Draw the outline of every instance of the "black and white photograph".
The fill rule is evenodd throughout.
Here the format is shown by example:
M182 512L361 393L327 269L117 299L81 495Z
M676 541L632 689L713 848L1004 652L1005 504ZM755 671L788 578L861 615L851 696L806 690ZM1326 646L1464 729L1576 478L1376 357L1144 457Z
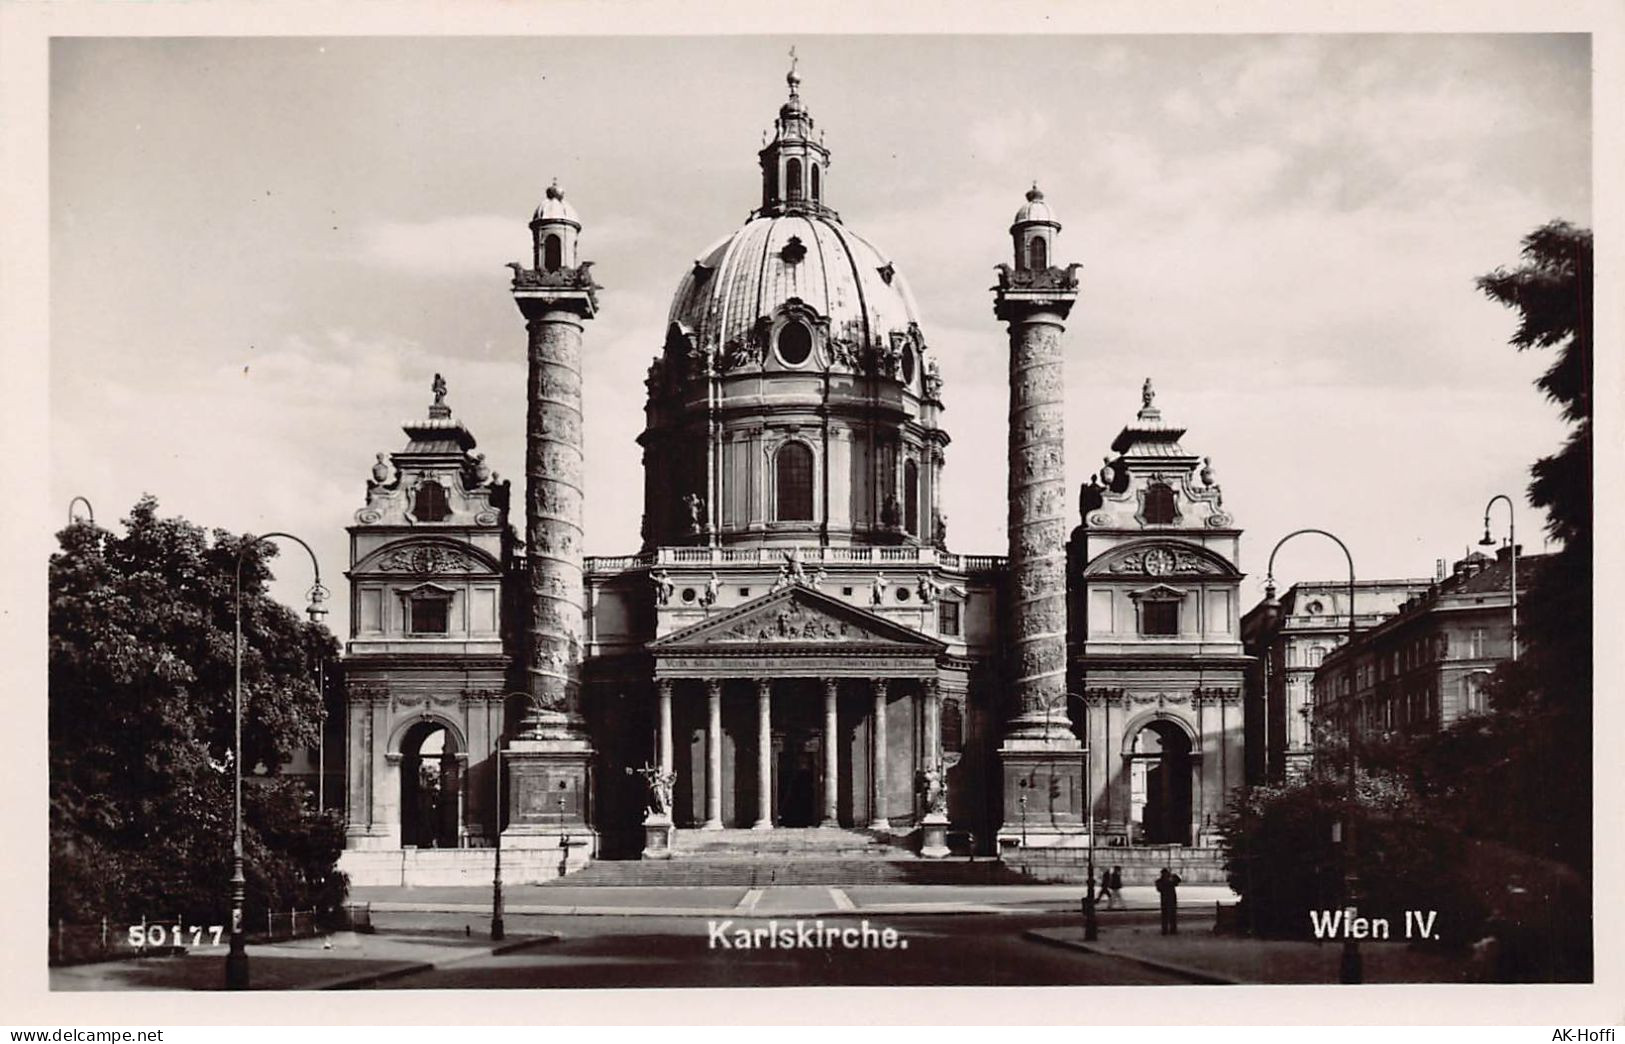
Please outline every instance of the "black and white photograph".
M10 698L35 709L11 735L33 885L10 895L15 971L63 1027L81 997L110 1025L186 1024L189 1003L249 1025L456 1020L431 997L500 1001L524 1021L550 1002L637 995L645 1009L578 1017L662 1021L661 999L721 988L756 1020L843 1023L852 987L931 988L886 1021L999 1019L1026 987L1048 987L1044 1021L1123 1022L1090 998L1126 995L1138 1006L1241 1003L1234 1021L1278 1021L1255 987L1316 987L1298 1022L1418 1021L1432 1015L1371 1006L1372 987L1435 988L1447 1022L1556 1020L1554 986L1595 1015L1616 917L1618 802L1593 706L1594 632L1595 541L1594 414L1617 422L1618 350L1595 353L1593 324L1618 337L1617 297L1593 304L1600 168L1594 131L1618 106L1596 88L1600 37L1578 17L1547 28L1130 24L861 23L581 16L517 7L482 31L312 18L267 35L245 15L167 28L132 17L36 37L37 194L6 217L44 236L14 308L39 314L42 341L8 334L6 368L23 367L6 441L36 469L12 494L31 503L7 541L19 667Z

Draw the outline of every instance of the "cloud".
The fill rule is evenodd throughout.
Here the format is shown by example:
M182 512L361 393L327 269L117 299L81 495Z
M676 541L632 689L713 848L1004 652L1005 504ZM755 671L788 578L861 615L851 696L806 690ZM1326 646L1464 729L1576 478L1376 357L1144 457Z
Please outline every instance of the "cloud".
M364 229L361 235L361 257L365 261L403 273L431 278L478 276L486 279L503 264L497 258L523 258L527 243L516 235L516 225L512 218L492 215L468 215L442 218L421 222L383 222Z
M359 261L406 274L430 279L451 278L477 278L488 281L509 259L530 263L530 243L527 229L510 215L472 214L421 221L385 221L366 226L360 233ZM605 248L630 243L648 235L649 227L638 218L609 217L587 221L581 234L584 247Z
M1032 109L980 120L973 124L968 134L976 155L990 164L1003 164L1010 160L1037 152L1051 130L1051 122L1044 113Z

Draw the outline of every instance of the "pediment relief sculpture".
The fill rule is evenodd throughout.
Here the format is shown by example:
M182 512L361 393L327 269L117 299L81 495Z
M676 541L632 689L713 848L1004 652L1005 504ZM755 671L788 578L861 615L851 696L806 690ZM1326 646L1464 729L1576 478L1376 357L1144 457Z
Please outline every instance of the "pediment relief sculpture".
M1136 546L1126 551L1108 551L1086 571L1092 575L1107 574L1122 576L1169 577L1180 576L1233 576L1234 570L1211 553L1199 548L1166 543Z
M383 572L422 576L452 573L488 573L493 571L491 566L469 550L442 543L414 543L385 549L370 565L371 569Z
M846 621L836 619L798 602L789 602L769 611L747 617L708 639L711 643L748 642L834 642L860 640L867 635Z

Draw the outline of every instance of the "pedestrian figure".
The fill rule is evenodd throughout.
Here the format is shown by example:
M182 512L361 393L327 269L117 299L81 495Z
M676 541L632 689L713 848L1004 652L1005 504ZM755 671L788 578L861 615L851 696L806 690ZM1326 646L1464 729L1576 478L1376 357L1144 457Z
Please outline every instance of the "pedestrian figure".
M1155 883L1160 896L1161 920L1161 934L1177 934L1177 887L1182 879L1176 874L1172 874L1168 867L1163 867Z
M1120 866L1113 866L1106 876L1107 904L1108 909L1121 908L1123 902L1121 897L1122 879Z

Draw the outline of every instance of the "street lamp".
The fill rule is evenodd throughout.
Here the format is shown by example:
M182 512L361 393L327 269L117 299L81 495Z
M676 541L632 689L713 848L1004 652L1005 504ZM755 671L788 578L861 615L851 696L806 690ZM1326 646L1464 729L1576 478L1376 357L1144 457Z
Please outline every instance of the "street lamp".
M235 639L234 643L233 872L231 879L231 926L230 943L226 961L226 988L231 989L247 989L249 982L249 974L243 911L246 894L246 879L244 873L242 811L242 643L241 610L242 567L245 554L261 543L274 538L293 540L306 550L312 560L315 582L306 594L309 601L306 611L311 623L320 623L328 611L324 604L330 592L321 584L319 564L314 552L304 540L288 533L272 532L257 537L237 548L234 595Z
M94 526L94 512L91 503L84 496L74 496L70 501L68 512L68 524L72 527L78 520L74 513L75 504L84 504L88 523Z
M1357 853L1355 824L1356 776L1354 693L1352 681L1353 663L1353 647L1356 631L1355 600L1355 569L1351 553L1340 538L1324 530L1310 528L1295 531L1282 538L1271 551L1266 572L1266 624L1271 624L1280 617L1281 605L1277 598L1273 572L1275 556L1282 546L1294 537L1308 533L1324 536L1336 543L1345 555L1349 571L1347 593L1348 635L1346 646L1351 681L1349 695L1344 708L1347 754L1347 805L1342 833L1345 868L1344 878L1345 898L1351 914L1357 909L1358 889ZM1363 981L1362 960L1357 940L1346 934L1341 953L1340 982L1355 984Z
M1489 531L1489 519L1490 511L1496 501L1504 501L1508 507L1511 587L1510 586L1511 660L1518 660L1517 611L1518 590L1517 585L1517 571L1518 549L1515 534L1515 508L1512 500L1506 494L1497 494L1486 503L1484 521L1484 536L1480 542L1480 546L1495 546Z
M1088 835L1086 895L1084 909L1084 937L1086 941L1094 941L1099 937L1096 912L1097 898L1095 868L1095 843L1093 817L1092 766L1092 746L1089 724L1088 707L1085 703L1083 718L1084 736L1084 782L1082 787L1086 809L1086 818Z

